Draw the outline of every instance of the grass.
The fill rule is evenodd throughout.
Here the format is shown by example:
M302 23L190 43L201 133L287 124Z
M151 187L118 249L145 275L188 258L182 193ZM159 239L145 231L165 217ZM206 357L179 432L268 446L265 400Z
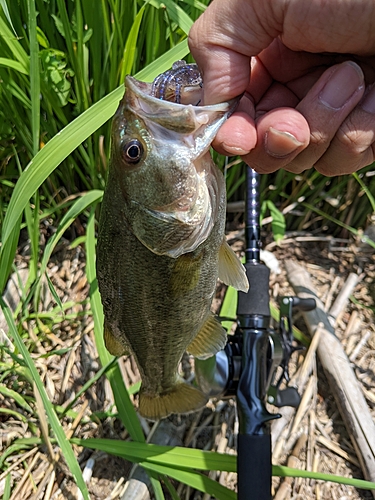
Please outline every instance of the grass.
M9 329L10 343L2 348L0 360L0 394L13 400L17 409L15 417L29 426L33 438L17 439L0 458L0 470L6 474L9 457L43 443L34 421L44 420L43 442L51 449L56 442L85 500L89 498L73 444L80 444L113 453L142 464L151 475L156 498L164 498L159 479L169 476L221 499L233 498L235 494L194 469L234 470L233 457L208 454L195 450L178 449L180 468L168 459L173 450L163 450L158 461L154 459L154 448L147 444L118 364L104 348L102 333L103 314L95 274L95 254L97 217L108 165L110 142L110 120L123 94L123 76L130 72L144 81L152 81L158 73L167 70L176 59L189 58L186 37L192 23L204 9L207 1L150 0L146 2L101 0L94 10L88 0L69 2L62 0L23 0L16 2L0 0L0 215L1 237L0 293L4 290L11 272L16 271L15 257L21 241L28 241L28 279L22 284L20 301L14 313L2 300L1 304ZM76 417L72 401L66 409L51 401L37 366L43 355L39 347L50 342L48 334L64 321L78 321L83 313L72 314L70 304L62 303L56 288L45 272L56 248L68 236L72 248L81 247L86 253L86 276L90 287L89 300L95 327L95 338L103 373L112 387L119 419L137 445L138 454L115 441L95 440L80 442L68 439L63 426L65 416ZM264 205L274 216L273 232L276 238L281 238L285 229L318 228L324 224L331 233L350 231L355 234L364 227L370 214L375 211L373 166L369 166L351 177L327 179L312 170L297 176L282 171L262 178ZM229 200L243 199L244 165L238 162L227 170L226 180ZM45 280L56 305L52 310L43 310L40 303L41 289ZM4 498L10 498L12 490L10 474L6 475ZM294 210L282 218L279 211L295 203ZM46 238L40 237L43 226L53 228ZM289 475L293 472L277 467L274 474ZM372 487L368 482L352 482L358 488ZM216 162L224 169L224 159L215 155ZM319 223L314 220L314 213L319 214ZM7 387L11 379L14 387Z

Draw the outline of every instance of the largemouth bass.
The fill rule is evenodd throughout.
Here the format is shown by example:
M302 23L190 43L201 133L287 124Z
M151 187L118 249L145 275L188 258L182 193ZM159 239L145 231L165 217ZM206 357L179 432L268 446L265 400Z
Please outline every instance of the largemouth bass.
M210 311L218 275L224 282L246 292L249 287L243 266L227 243L224 235L226 196L224 178L209 156L209 147L218 130L235 107L234 102L211 106L196 106L201 89L196 77L197 67L179 62L174 68L154 81L154 85L126 76L126 91L113 120L111 162L101 210L97 255L97 275L105 315L104 334L106 347L112 355L133 354L143 380L139 397L139 412L149 419L163 418L172 413L183 413L200 409L206 402L206 396L196 388L184 382L178 374L178 367L184 351L204 359L218 352L226 344L226 332ZM177 103L166 100L172 96Z

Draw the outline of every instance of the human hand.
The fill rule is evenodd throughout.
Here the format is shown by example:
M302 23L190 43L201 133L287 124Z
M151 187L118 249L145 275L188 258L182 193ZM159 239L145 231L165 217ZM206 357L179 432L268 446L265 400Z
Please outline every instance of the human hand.
M245 93L237 110L220 129L213 144L219 152L229 155L241 155L247 163L261 173L268 173L283 168L290 171L299 172L313 167L325 175L340 175L353 172L375 160L375 79L375 0L332 0L325 2L317 0L262 0L214 0L192 27L189 37L190 49L202 72L204 84L204 104L215 104Z

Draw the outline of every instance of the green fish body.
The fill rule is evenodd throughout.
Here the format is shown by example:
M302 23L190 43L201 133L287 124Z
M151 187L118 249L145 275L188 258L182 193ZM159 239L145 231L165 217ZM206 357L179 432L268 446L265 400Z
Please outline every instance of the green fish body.
M97 276L105 315L104 334L106 347L113 355L132 354L138 366L142 380L139 401L139 412L149 419L163 418L172 413L183 413L200 409L206 402L206 396L196 388L184 382L178 374L178 366L185 350L202 359L213 355L225 346L226 333L210 311L218 276L226 283L244 291L249 287L243 267L226 242L224 235L226 196L223 176L214 164L208 151L212 140L230 112L230 103L211 106L197 106L164 101L152 96L151 85L127 76L126 91L113 121L111 163L100 216L97 255Z

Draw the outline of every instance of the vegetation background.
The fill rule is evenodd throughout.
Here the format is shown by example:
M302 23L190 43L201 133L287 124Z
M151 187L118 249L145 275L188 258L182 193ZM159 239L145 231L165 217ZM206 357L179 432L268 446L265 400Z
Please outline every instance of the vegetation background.
M168 476L221 499L235 498L235 494L196 470L235 470L235 457L190 449L158 450L158 455L146 444L143 431L131 400L139 385L126 390L119 366L104 348L102 337L102 313L95 275L95 239L98 213L107 171L110 145L110 120L124 91L124 77L128 72L145 81L151 81L178 59L190 59L187 44L187 34L193 21L204 11L208 0L148 0L99 0L0 0L0 291L2 296L10 276L16 276L19 299L13 308L0 299L8 330L1 337L0 372L0 395L12 403L0 408L0 418L18 420L26 425L28 437L10 440L0 459L4 499L14 498L15 489L9 469L10 458L45 444L54 460L61 453L84 498L90 498L77 458L77 449L67 437L67 423L80 415L73 408L82 393L104 375L113 389L118 417L134 442L76 439L75 444L104 450L143 464L151 475L156 497L164 498L160 478L172 497L179 498ZM345 237L349 234L361 237L375 211L375 166L370 165L357 174L327 179L311 169L298 176L282 171L262 178L264 209L269 209L280 225L272 227L276 238L282 237L285 230L305 230ZM67 350L54 343L54 335L67 321L78 325L84 317L94 321L96 345L101 365L94 378L88 381L66 406L59 405L47 392L42 367L44 360L66 355ZM83 272L89 285L89 298L83 297L75 303L63 302L54 282L46 271L53 265L53 258L63 242L69 242L69 249L81 249L87 262ZM245 165L235 158L227 160L215 154L216 163L225 171L229 203L244 199ZM47 288L55 306L46 310L41 300ZM20 273L19 260L26 264L26 273ZM279 468L275 473L284 474L288 471Z

